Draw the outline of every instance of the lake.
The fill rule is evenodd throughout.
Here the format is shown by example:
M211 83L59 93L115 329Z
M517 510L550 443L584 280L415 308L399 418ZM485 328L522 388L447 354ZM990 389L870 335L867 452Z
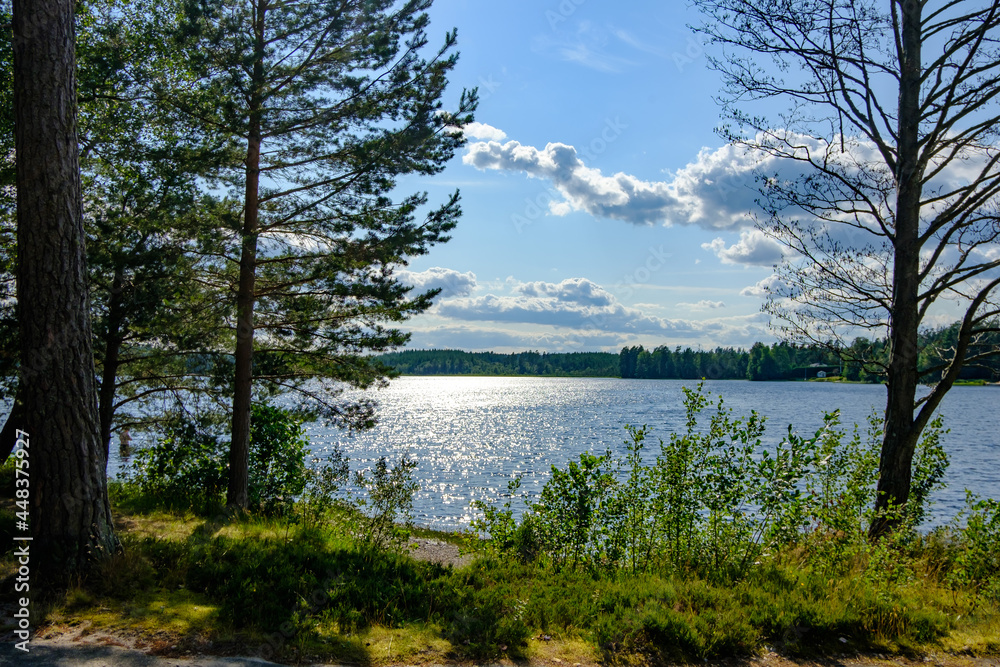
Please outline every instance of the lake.
M655 450L658 438L684 426L682 386L695 387L694 381L575 378L496 377L401 377L376 394L380 404L380 424L370 432L350 434L316 424L308 425L308 435L317 454L337 445L350 457L352 470L371 466L381 455L393 460L407 452L420 462L416 474L421 487L415 502L416 524L450 530L465 528L472 517L470 501L497 498L512 477L523 475L522 489L536 494L548 478L551 465L562 466L582 452L622 451L626 435L624 424L649 425L653 430L649 447ZM946 477L948 488L936 494L929 526L946 522L964 505L965 487L982 496L996 497L1000 476L1000 387L956 387L948 394L940 411L950 432L942 441L952 461ZM822 424L823 413L839 409L848 431L855 422L864 426L873 408L884 409L885 387L878 385L791 382L705 381L705 390L722 396L738 417L755 410L769 419L765 445L779 442L790 423L799 434L810 435Z

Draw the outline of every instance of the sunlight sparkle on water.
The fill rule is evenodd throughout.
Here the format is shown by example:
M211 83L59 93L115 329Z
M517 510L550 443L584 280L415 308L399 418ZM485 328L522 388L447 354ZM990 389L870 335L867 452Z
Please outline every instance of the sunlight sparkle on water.
M502 377L402 377L373 395L380 401L380 424L369 433L349 434L316 424L308 426L308 435L317 453L339 445L350 458L352 470L369 468L383 455L391 462L408 453L420 463L415 474L421 487L415 500L415 519L417 524L446 529L466 528L471 518L470 502L477 499L495 500L505 493L508 481L522 475L522 490L536 496L549 476L552 465L563 466L582 452L623 451L624 424L651 425L653 432L647 443L652 454L656 442L683 424L682 386L694 386L694 382L644 380ZM737 415L747 415L753 408L768 418L765 446L774 446L791 422L800 434L810 434L821 425L823 412L841 408L843 424L848 431L853 423L863 423L873 406L881 408L885 398L883 386L717 381L704 383L707 391L721 395ZM997 425L982 417L996 413L986 405L1000 396L994 389L958 387L947 399L943 411L950 432L944 443L953 460L948 475L950 487L938 496L937 511L947 519L963 504L965 486L984 496L993 495L999 478L995 461L1000 449Z

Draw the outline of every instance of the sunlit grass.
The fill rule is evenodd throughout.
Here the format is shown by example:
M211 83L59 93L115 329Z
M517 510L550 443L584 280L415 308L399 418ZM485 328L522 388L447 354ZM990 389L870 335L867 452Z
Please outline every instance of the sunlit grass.
M405 549L398 553L359 548L344 517L316 526L274 517L244 516L232 519L218 513L166 508L134 497L113 508L125 549L38 618L53 631L69 627L139 637L180 646L237 646L272 660L380 665L509 660L567 664L656 663L752 656L770 647L786 655L809 657L876 652L910 655L997 655L1000 651L1000 611L988 600L947 584L947 564L953 555L949 540L925 540L903 555L909 574L897 580L882 579L862 554L845 559L834 572L812 562L803 548L770 556L740 579L714 581L692 573L666 570L642 573L553 566L543 560L528 562L484 557L458 570L414 561ZM412 535L448 542L472 551L481 543L473 536L418 529Z
M65 602L52 610L47 617L48 622L57 625L87 623L89 631L126 631L130 634L148 635L165 634L180 637L191 634L220 635L224 629L218 619L218 606L202 595L185 590L167 591L162 590L144 591L133 598L126 600L94 596L83 588L72 588L67 592Z

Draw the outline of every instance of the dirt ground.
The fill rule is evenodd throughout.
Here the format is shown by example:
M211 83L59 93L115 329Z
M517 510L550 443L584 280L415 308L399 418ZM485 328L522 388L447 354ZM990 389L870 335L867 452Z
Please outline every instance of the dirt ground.
M468 554L463 555L457 546L441 540L426 538L411 538L410 543L412 549L411 556L418 560L437 562L457 568L467 564L472 561L472 556Z
M112 635L101 631L90 633L80 627L70 630L42 631L29 642L27 654L14 648L15 639L9 634L0 639L0 665L20 665L62 667L275 667L281 664L290 664L305 667L335 667L326 663L315 663L307 660L288 663L273 663L258 658L236 657L219 657L211 655L211 645L185 649L153 639ZM858 656L836 656L821 660L799 660L769 652L751 659L698 663L687 667L1000 667L1000 657L982 658L959 656L931 655L918 659L874 655ZM580 663L561 658L539 655L527 663L497 662L489 667L598 667L592 663ZM235 647L222 647L228 654Z

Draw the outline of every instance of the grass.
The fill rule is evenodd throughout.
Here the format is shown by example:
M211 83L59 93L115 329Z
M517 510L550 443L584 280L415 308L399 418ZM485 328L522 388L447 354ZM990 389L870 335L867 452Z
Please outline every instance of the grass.
M230 520L118 491L112 497L124 551L68 591L62 599L36 612L35 625L48 624L55 629L85 626L89 632L136 635L163 644L207 652L251 654L278 661L304 660L363 665L424 664L477 660L662 663L751 656L771 647L787 655L814 656L860 653L1000 655L1000 615L995 602L948 582L953 548L946 537L924 539L893 558L901 564L886 575L860 557L830 569L801 549L772 556L739 580L713 579L691 573L665 570L642 573L553 567L551 563L482 556L461 570L414 560L405 549L366 549L350 538L349 517L333 518L319 526L306 526L281 519L251 516ZM476 538L424 531L421 536L449 540L474 550ZM10 510L1 510L0 527L9 534L14 519ZM0 560L0 572L10 574L14 565L9 551Z

